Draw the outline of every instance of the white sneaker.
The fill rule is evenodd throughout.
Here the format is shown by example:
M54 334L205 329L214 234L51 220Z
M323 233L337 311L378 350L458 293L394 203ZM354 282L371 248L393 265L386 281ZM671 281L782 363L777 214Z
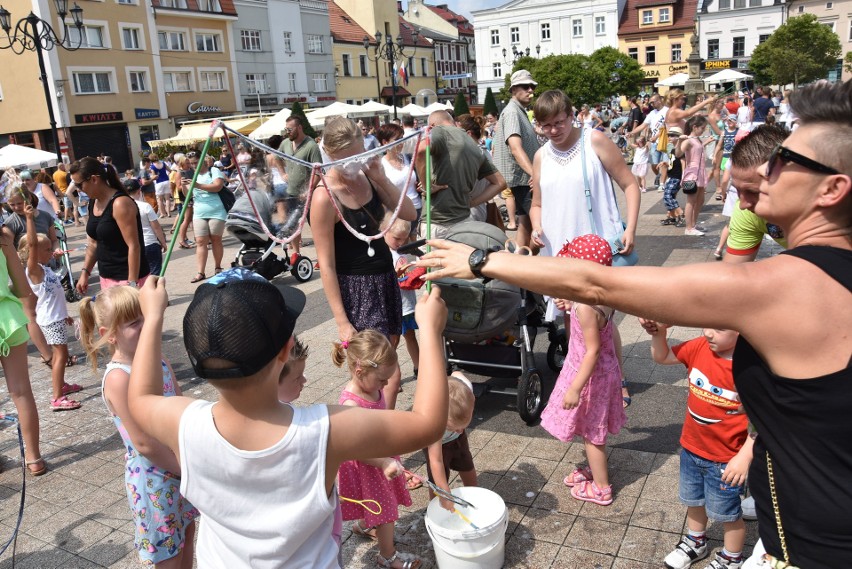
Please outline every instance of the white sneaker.
M705 557L709 554L708 547L708 540L705 539L701 546L697 546L697 542L693 540L690 536L684 534L681 538L675 549L666 556L664 560L665 567L668 569L687 569L695 562Z
M704 569L741 569L745 559L741 556L738 561L733 561L721 555L721 553L717 553L715 557Z
M743 519L748 520L757 520L755 502L753 497L750 496L742 500L741 504Z
M691 228L693 229L686 229L684 234L688 236L703 236L706 234L703 232L696 228Z

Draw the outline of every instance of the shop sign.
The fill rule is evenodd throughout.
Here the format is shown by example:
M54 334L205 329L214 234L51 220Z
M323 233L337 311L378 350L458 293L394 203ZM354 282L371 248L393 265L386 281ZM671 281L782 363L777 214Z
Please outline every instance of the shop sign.
M731 59L729 60L716 60L706 61L702 62L701 67L702 70L711 70L715 71L727 69L736 69L738 66L738 61Z
M270 97L262 97L259 99L256 97L248 97L244 99L244 106L249 107L257 107L259 102L263 106L274 106L278 104L278 99L274 96Z
M644 70L645 76L647 78L659 78L660 74L659 70L653 69L655 70Z
M102 112L99 113L75 114L75 121L80 124L86 124L106 122L119 121L123 120L123 112Z
M668 69L670 75L672 74L686 71L688 68L688 64L684 64L680 65L670 65Z
M187 106L187 112L191 114L210 113L217 113L222 111L221 107L205 105L198 101L194 101Z
M160 113L159 109L155 109L135 108L135 116L137 120L148 119L154 119L160 117Z

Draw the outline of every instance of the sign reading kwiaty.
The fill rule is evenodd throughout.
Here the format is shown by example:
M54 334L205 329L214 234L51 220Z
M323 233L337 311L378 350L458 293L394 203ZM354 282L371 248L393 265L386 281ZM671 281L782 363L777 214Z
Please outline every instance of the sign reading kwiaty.
M75 114L75 121L80 124L86 124L106 122L119 121L123 120L123 112L100 112L98 113Z
M187 106L187 112L191 114L210 113L216 113L222 111L221 107L215 106L205 105L198 101L194 101Z

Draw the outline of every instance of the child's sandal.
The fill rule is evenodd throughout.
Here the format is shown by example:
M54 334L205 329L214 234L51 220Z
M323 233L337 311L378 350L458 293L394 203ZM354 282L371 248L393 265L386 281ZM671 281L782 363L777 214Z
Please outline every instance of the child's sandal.
M580 467L576 468L567 476L563 479L563 483L568 487L573 487L587 481L593 480L592 474L589 467Z
M25 464L31 476L36 477L41 476L46 473L48 469L46 463L42 457L36 459L31 461L26 461ZM29 467L32 466L37 465L41 463L41 467L34 470Z
M362 525L360 520L354 522L351 528L352 533L366 539L377 541L376 528L374 527L366 528Z
M78 392L83 389L81 385L77 384L70 384L64 383L61 390L63 396L64 396Z
M587 481L583 483L575 486L571 490L571 495L576 499L583 501L591 502L603 506L611 505L613 501L612 494L612 487L609 485L603 488L599 488L594 481Z
M393 555L388 558L383 557L381 554L377 554L377 563L379 567L386 568L393 568L395 562L401 562L402 566L395 569L418 569L422 564L421 560L416 558L411 560L404 560L399 558L399 552L395 551Z

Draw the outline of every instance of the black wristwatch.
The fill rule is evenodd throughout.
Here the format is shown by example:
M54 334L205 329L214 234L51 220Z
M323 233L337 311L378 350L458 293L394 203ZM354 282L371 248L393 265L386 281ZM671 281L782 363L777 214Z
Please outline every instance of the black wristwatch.
M493 252L492 250L476 249L470 254L468 261L470 269L475 278L483 279L483 283L487 282L491 279L482 275L481 271L487 261L489 254Z

